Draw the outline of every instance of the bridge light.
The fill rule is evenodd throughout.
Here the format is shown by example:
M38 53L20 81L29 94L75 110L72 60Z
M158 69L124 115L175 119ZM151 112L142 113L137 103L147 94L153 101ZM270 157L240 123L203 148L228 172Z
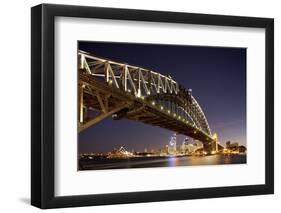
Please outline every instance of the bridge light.
M165 108L162 106L159 108L162 110Z
M174 113L173 116L176 117L176 113Z
M181 119L181 116L178 116L178 119Z
M108 85L110 85L114 82L110 79L108 83L110 84Z
M153 107L155 104L155 102L153 100L152 103Z
M198 132L194 131L194 135L195 134Z
M171 112L170 110L167 111L169 115Z
M141 99L144 100L146 98L143 96L141 96Z
M131 90L130 89L127 90L130 94Z
M213 135L213 139L216 140L217 140L217 134L215 132Z

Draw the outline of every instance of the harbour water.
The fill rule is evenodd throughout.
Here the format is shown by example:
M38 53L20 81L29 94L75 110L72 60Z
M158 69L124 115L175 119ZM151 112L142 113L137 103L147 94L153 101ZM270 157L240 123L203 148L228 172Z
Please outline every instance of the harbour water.
M134 168L140 168L163 167L188 166L209 165L232 164L246 164L246 154L227 154L225 155L218 155L196 156L169 156L159 157L161 156L153 157L136 157L124 159L79 159L79 170L92 170L111 169Z

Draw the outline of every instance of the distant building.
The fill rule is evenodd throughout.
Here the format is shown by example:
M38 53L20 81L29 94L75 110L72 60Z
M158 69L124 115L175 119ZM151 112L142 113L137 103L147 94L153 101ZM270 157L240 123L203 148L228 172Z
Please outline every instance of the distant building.
M160 156L165 156L169 154L169 146L167 145L163 147L160 152Z
M239 148L238 148L240 153L245 153L247 149L245 146L241 145L240 144Z
M128 151L122 146L118 149L113 149L113 151L109 152L107 155L108 158L126 158L133 157L134 155L134 154Z
M226 144L226 148L229 149L234 149L238 148L239 144L238 142L231 143L231 141L227 141Z
M177 154L177 150L175 146L169 146L168 149L168 154L171 155L176 155Z
M231 143L231 141L227 141L226 144L225 148L230 151L232 152L243 153L247 151L245 150L247 150L245 146L241 145L240 146L238 142L235 142Z
M227 141L226 144L226 148L228 148L230 146L231 142L232 141Z
M183 143L182 144L179 149L180 154L187 154L187 145L189 144Z
M169 145L168 148L168 154L171 155L176 155L177 153L177 143L176 138L177 140L177 135L178 134L174 133L169 142L170 147Z

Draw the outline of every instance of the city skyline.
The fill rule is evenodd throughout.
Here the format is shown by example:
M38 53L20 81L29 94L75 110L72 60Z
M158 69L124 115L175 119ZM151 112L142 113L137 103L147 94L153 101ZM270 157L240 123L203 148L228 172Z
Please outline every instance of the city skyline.
M246 48L240 48L211 47L193 46L162 45L148 44L112 43L109 42L78 42L78 49L91 52L99 56L154 70L170 76L184 86L191 89L197 100L203 109L205 113L212 131L217 133L219 137L219 141L224 144L227 141L238 142L246 147ZM173 132L165 129L125 119L117 120L117 121L109 117L95 125L79 133L79 153L96 151L97 152L107 152L117 147L124 146L130 150L142 151L145 147L149 150L154 149L159 149L168 143ZM179 134L178 139L179 144L183 141L186 136Z

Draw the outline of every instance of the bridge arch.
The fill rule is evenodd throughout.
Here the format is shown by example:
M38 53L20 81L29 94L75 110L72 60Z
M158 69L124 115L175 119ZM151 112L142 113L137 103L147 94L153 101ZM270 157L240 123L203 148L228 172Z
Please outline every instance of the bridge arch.
M79 88L79 98L80 102L79 109L79 130L81 131L98 122L108 116L113 115L116 119L124 117L130 119L158 126L190 136L201 141L206 144L214 142L214 140L206 117L200 105L192 94L191 90L186 89L170 76L167 76L155 71L129 64L115 61L97 56L83 51L78 51ZM97 113L91 117L88 111L96 111Z

